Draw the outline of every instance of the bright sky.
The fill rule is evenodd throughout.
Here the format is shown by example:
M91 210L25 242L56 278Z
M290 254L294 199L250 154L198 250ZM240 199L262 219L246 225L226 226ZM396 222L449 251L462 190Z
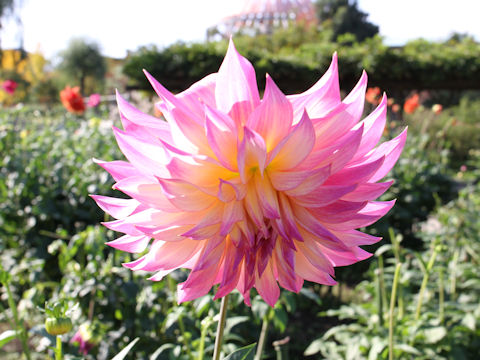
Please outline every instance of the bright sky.
M98 41L104 55L115 57L124 57L128 50L136 50L139 46L153 44L164 46L179 40L188 41L201 41L205 39L205 30L225 16L233 13L241 7L242 0L139 0L135 1L125 0L21 0L24 4L17 12L20 16L23 24L24 46L27 51L35 51L38 47L46 57L51 59L67 46L69 40L73 37L84 37ZM411 39L422 37L432 40L443 40L454 31L474 35L480 42L480 0L358 0L359 7L370 15L369 20L380 26L380 32L388 45L400 45ZM19 47L19 27L13 19L5 22L0 33L1 45L3 49Z

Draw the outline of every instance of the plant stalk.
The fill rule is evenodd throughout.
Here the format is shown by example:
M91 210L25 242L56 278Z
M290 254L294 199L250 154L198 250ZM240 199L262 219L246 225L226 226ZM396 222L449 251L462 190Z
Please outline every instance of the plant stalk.
M389 320L389 335L388 339L389 347L389 360L393 360L393 356L394 346L393 342L394 324L394 310L395 306L397 289L400 275L401 263L397 263L396 266L394 276L390 301Z
M417 306L416 311L415 318L416 322L419 319L424 295L428 281L431 270L432 269L437 255L437 250L435 246L432 253L432 254L426 267L425 272L419 293Z
M444 322L444 275L443 268L440 268L439 271L439 318L440 324L443 324Z
M24 326L21 322L19 318L16 305L8 282L5 282L4 285L6 289L8 298L8 303L13 315L15 326L16 324L16 329L20 334L20 339L24 355L29 360L31 359L30 352L29 348L28 348L26 331Z
M268 330L269 323L269 319L268 312L264 317L263 319L262 326L258 343L254 360L260 360L262 356L264 348Z
M225 325L226 315L228 303L228 299L229 295L228 294L222 298L218 324L214 350L213 360L219 360L220 358L221 350L223 342L223 337Z
M55 356L55 360L62 360L63 356L62 355L62 342L61 335L57 335L56 338L56 343Z

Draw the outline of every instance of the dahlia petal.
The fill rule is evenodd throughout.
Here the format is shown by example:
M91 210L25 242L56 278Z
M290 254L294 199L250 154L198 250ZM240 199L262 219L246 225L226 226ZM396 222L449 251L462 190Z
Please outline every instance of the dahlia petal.
M294 111L294 123L299 122L305 109L310 117L311 118L319 118L324 116L331 110L341 103L340 91L338 75L337 53L334 52L331 63L326 73L322 76L320 80L308 90L301 94L286 96L292 103Z
M329 260L325 255L321 248L319 247L317 242L310 240L308 240L301 243L297 243L298 248L298 252L299 252L316 268L320 270L325 273L334 276L334 268L332 264Z
M188 118L180 111L176 108L168 108L167 105L164 111L164 115L171 127L172 135L175 142L179 148L185 149L189 152L195 154L203 154L214 158L214 153L210 147L204 130L204 115L202 118L202 123L200 124Z
M399 158L405 144L407 135L407 128L399 135L393 139L380 145L369 154L366 155L369 161L378 157L385 156L385 160L380 168L369 180L369 182L375 182L383 178L392 168Z
M366 181L371 178L372 175L378 171L385 161L385 157L384 156L375 160L357 165L345 167L343 169L332 175L331 175L325 183L325 185L343 185L355 183L361 183Z
M328 274L312 265L307 259L301 252L296 252L296 265L295 269L297 274L306 280L326 285L330 285L332 286L338 283Z
M155 136L166 142L170 143L174 142L172 140L169 124L164 121L160 119L144 113L139 110L128 102L122 97L118 91L116 91L116 98L118 107L120 112L129 122L133 123L136 127L141 129L148 128L148 131L153 131ZM125 130L128 131L128 128L124 125Z
M137 226L143 225L147 226L151 224L154 215L160 213L158 210L148 209L143 211L139 212L122 219L106 222L102 222L102 225L114 231L121 232L130 235L134 236L145 235L137 229Z
M356 216L358 212L366 207L367 203L366 201L362 202L351 202L339 200L331 204L324 207L316 208L312 212L314 216L321 220L326 219L325 221L329 223L337 223L347 221L352 218Z
M105 196L95 195L90 195L95 201L99 207L113 217L117 219L121 219L127 217L133 213L139 208L141 204L137 200L133 199L126 199L109 197Z
M366 259L373 255L357 247L353 247L345 251L333 251L330 249L323 247L319 245L321 247L324 254L330 261L334 266L347 266L352 264Z
M224 207L222 218L222 225L220 231L220 236L225 236L230 233L235 223L243 220L245 215L244 216L243 206L240 202L232 201L233 202L226 203Z
M237 133L235 125L229 116L223 114L208 107L206 107L206 117L205 124L207 140L215 155L219 162L228 169L235 171L237 170L237 166L236 162L237 156Z
M113 188L121 191L141 203L157 209L169 212L175 212L179 210L176 207L172 205L163 192L162 186L145 177L137 176L130 176L132 177L125 178L117 182L113 187Z
M325 206L332 203L347 194L355 190L358 184L354 184L350 185L339 185L321 186L314 191L308 194L302 195L297 195L294 193L295 189L290 191L286 192L288 195L292 196L292 199L295 203L308 208L316 208Z
M303 279L295 273L295 251L289 246L280 241L280 245L275 246L274 261L274 269L276 269L277 276L280 286L290 291L298 293L301 289L303 285Z
M352 161L358 160L372 149L373 149L380 139L383 134L385 126L386 121L387 109L387 98L385 93L382 98L381 102L375 110L360 123L356 125L355 129L359 128L363 123L364 130L361 142L357 151Z
M197 240L204 239L212 236L219 231L222 220L222 216L224 211L224 207L222 203L219 204L204 212L202 218L199 223L190 230L182 235L187 237L191 237Z
M303 241L303 239L299 231L295 220L295 216L287 196L286 196L280 192L279 198L281 213L281 219L277 220L277 226L285 233L284 238L293 238L298 240Z
M249 183L247 189L246 195L244 199L245 208L250 218L251 218L255 225L259 227L264 234L268 233L265 223L264 224L263 212L256 194L255 185Z
M194 113L199 114L203 114L204 104L214 107L216 106L215 99L215 90L217 75L217 73L213 73L208 75L192 85L186 90L174 96L183 103L182 104L190 109Z
M256 273L255 282L255 286L260 296L264 299L266 303L273 307L277 301L280 295L280 290L277 284L277 282L274 276L271 262L269 262L261 276L258 276L258 273Z
M193 240L185 239L180 242L163 242L158 240L153 242L151 249L148 253L136 261L122 265L133 270L154 271L158 271L175 269L181 267L183 263L187 261L199 248L199 242Z
M262 137L255 132L245 127L244 130L244 137L238 148L237 162L238 164L238 170L243 183L246 183L253 173L257 168L263 175L267 158L266 146Z
M145 70L144 69L144 73L157 94L163 101L166 105L173 109L174 108L180 112L181 112L184 118L188 118L189 121L193 121L201 125L203 122L201 115L194 112L186 105L179 99L178 99L158 82L154 77Z
M185 181L173 179L158 179L159 182L169 201L177 208L184 211L201 211L206 209L215 203L216 198L202 191L197 187Z
M347 230L358 228L365 227L372 224L382 217L392 208L395 203L395 199L391 201L381 202L369 202L356 216L349 220L341 223L328 223L328 219L322 219L322 223L323 222L328 224L329 229L342 231Z
M247 126L262 136L265 141L267 152L273 149L282 139L288 135L292 123L293 115L293 110L291 104L286 97L278 88L270 76L267 73L265 93L262 102L252 113L248 119Z
M128 177L133 176L138 174L138 170L134 166L127 162L119 160L117 161L110 161L110 162L99 160L94 158L93 161L99 165L107 171L112 176L115 181L118 181Z
M305 178L299 185L295 187L290 189L286 189L285 193L286 193L292 196L296 196L305 195L310 193L320 187L325 181L329 176L331 172L331 166L329 165L327 166L310 171L310 175Z
M215 96L217 108L225 113L229 113L236 124L239 129L244 125L252 111L259 105L260 101L256 80L255 71L250 62L239 54L235 48L232 40L230 40L229 46L224 60L218 72L215 91Z
M187 181L195 184L207 192L216 191L216 187L215 184L219 183L221 178L228 178L233 177L234 173L210 159L204 160L199 158L179 157L173 157L166 167L169 172L172 179Z
M358 128L360 129L350 131L336 142L332 144L328 147L323 149L316 149L296 168L299 170L309 169L331 165L331 172L334 173L341 169L351 160L358 149L363 132L363 127Z
M135 236L125 235L117 239L106 243L108 245L114 248L131 253L140 253L144 251L147 247L150 241L150 237L143 235Z
M113 130L118 144L122 152L127 158L133 166L143 174L148 175L167 176L169 175L164 165L169 160L169 156L165 149L160 142L156 143L147 142L136 137L131 136L117 128L114 127Z
M293 171L269 171L268 174L274 188L279 191L283 191L290 190L296 188L301 185L307 187L308 187L308 184L315 183L314 186L318 187L319 183L322 183L330 174L330 168L328 167L313 170Z
M243 254L235 250L234 246L230 243L227 243L225 251L225 254L222 271L221 270L222 277L220 282L219 287L215 295L214 299L217 299L223 297L232 291L237 286L241 273L242 272L238 271L239 267L243 258Z
M298 224L302 239L315 237L315 238L329 246L341 246L341 241L328 229L315 218L310 212L305 209L300 207L292 206Z
M182 242L186 237L182 235L187 231L192 228L193 225L182 225L184 226L177 225L167 226L163 225L158 227L144 226L136 226L136 229L140 231L141 233L154 239L164 242Z
M172 269L168 270L162 270L157 272L152 276L148 278L147 279L147 280L154 281L160 281L167 275L174 271L176 269Z
M336 235L347 247L359 246L364 245L371 245L378 242L383 238L377 237L367 234L361 232L356 230L336 231L332 230L332 233Z
M343 196L342 195L342 200L351 201L356 201L360 202L369 200L373 200L377 198L383 194L393 184L393 180L388 182L380 183L367 183L361 184L353 191Z
M303 161L310 153L315 143L315 134L312 122L311 121L306 112L305 111L302 118L300 121L293 129L275 148L270 155L268 167L277 171L288 170L293 168Z
M271 219L275 219L280 218L280 213L278 201L277 197L277 193L273 189L268 177L263 177L259 174L255 174L254 179L257 196L265 217Z

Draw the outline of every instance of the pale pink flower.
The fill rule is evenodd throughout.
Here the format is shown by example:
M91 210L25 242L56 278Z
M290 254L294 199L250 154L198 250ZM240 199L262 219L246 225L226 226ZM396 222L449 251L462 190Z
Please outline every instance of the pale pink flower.
M87 104L88 107L96 107L100 104L101 100L101 98L100 94L96 93L94 93L89 96Z
M250 305L250 290L253 286L272 307L279 297L279 286L297 293L305 280L334 286L334 267L348 265L371 256L358 246L376 243L381 239L355 230L374 223L391 209L395 201L373 201L389 188L393 181L378 182L388 173L399 157L406 139L406 129L397 137L376 147L385 127L387 104L386 96L369 116L359 122L364 106L367 77L365 71L356 86L342 102L340 97L336 53L327 72L312 88L301 94L285 96L268 75L263 100L259 96L254 69L250 63L237 53L232 41L219 71L204 78L176 96L170 93L149 74L145 73L161 100L158 106L167 122L140 112L117 94L118 103L124 130L113 128L118 144L128 161L96 161L116 179L114 187L132 198L122 199L93 195L99 206L117 220L104 223L108 228L126 234L108 245L132 253L148 252L135 261L125 264L129 269L156 272L150 279L156 281L178 268L192 269L189 276L178 288L178 302L188 301L207 294L214 284L219 284L215 297L220 298L237 288Z

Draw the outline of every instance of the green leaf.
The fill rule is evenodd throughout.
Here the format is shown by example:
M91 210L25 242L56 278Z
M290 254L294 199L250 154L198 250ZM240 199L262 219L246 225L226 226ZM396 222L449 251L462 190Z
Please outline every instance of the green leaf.
M134 345L138 342L139 338L137 337L131 342L123 349L122 349L120 353L119 353L113 358L110 360L123 360Z
M414 347L407 344L396 344L395 347L395 349L397 349L401 350L406 353L408 353L414 355L421 355L421 353L415 348Z
M156 360L160 355L166 351L171 349L174 348L174 344L168 343L166 343L159 347L151 356L149 360Z
M0 334L0 348L1 348L12 340L16 338L18 334L17 331L13 330L7 330Z
M434 327L427 329L424 331L425 339L426 342L431 344L439 341L443 338L444 338L447 333L446 329L441 326L437 326L439 327Z
M307 356L313 355L318 353L319 352L324 348L323 339L316 339L310 344L304 352L304 355Z
M250 318L247 316L233 316L235 317L227 318L224 332L227 334L228 334L231 332L232 328L241 323L248 321Z
M253 343L253 344L240 348L235 351L223 359L225 360L253 360L254 358L256 343Z

